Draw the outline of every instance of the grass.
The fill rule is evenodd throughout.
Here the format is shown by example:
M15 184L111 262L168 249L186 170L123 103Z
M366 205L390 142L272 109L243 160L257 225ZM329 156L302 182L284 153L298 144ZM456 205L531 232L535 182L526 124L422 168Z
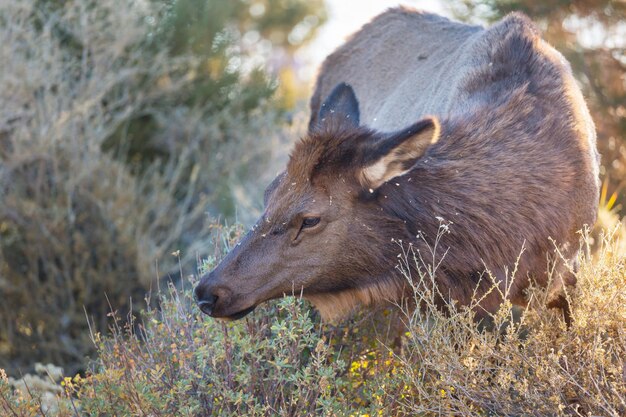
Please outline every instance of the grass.
M124 415L185 416L239 415L412 416L450 415L583 416L592 415L621 416L626 412L626 262L617 233L611 231L602 235L592 256L582 258L577 287L569 292L573 322L567 329L556 311L544 308L545 291L536 287L529 291L531 306L514 319L516 312L507 302L493 318L494 330L486 330L474 322L472 311L449 305L445 313L435 307L433 294L418 283L433 279L433 271L414 277L416 301L425 307L419 311L362 313L337 326L320 323L314 310L296 296L265 305L243 321L227 323L204 317L193 304L191 292L193 279L179 289L172 285L157 294L160 308L143 311L141 322L126 322L111 312L111 331L109 335L91 334L99 354L86 375L61 380L62 390L44 404L41 393L32 387L27 392L0 376L0 409L3 415L25 416ZM393 333L387 334L385 328L393 318L404 322L401 347L392 347ZM204 265L209 268L238 236L226 230L214 258ZM414 262L408 251L403 262Z

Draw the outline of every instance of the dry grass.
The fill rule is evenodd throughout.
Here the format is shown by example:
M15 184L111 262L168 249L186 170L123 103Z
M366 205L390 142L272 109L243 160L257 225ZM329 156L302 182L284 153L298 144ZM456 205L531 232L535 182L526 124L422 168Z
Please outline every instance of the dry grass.
M408 332L405 350L397 356L407 389L406 397L397 406L406 415L426 415L442 413L448 415L472 415L483 413L490 415L599 415L616 416L626 413L626 265L624 254L617 251L620 244L612 231L603 236L599 249L591 259L581 259L582 268L578 274L578 285L568 293L571 302L573 322L570 328L566 328L559 312L546 309L546 290L534 288L529 291L530 307L517 317L511 305L505 303L492 318L495 331L480 331L474 322L471 310L448 305L446 313L436 309L434 294L416 285L416 301L425 306L424 311L407 315ZM433 275L428 271L419 280L431 281Z

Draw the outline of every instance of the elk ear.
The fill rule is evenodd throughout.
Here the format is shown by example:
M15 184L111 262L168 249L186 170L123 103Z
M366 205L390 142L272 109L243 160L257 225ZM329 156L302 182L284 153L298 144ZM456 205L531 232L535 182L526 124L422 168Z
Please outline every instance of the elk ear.
M431 145L437 142L440 130L438 120L433 117L427 117L405 129L384 136L373 143L367 151L365 167L361 169L359 179L362 185L370 189L375 189L391 179L407 173L424 154Z
M319 110L317 126L322 126L328 123L335 123L341 126L358 127L360 117L358 101L354 92L351 86L345 83L339 83L333 90L321 106Z

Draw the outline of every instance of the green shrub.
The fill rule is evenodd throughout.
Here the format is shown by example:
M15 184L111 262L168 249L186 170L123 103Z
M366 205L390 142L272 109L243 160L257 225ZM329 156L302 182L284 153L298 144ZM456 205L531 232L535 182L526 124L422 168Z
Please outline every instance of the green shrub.
M155 414L159 412L168 415L315 415L320 410L339 409L340 400L335 383L343 364L331 360L328 346L321 338L307 310L290 298L268 308L264 308L244 323L230 325L201 317L192 304L190 293L179 293L171 288L169 299L162 304L165 314L156 317L153 312L147 315L150 325L142 328L140 335L124 335L118 332L113 341L96 337L99 347L99 370L79 390L82 409L89 413L101 413L113 415ZM107 398L115 398L112 404Z

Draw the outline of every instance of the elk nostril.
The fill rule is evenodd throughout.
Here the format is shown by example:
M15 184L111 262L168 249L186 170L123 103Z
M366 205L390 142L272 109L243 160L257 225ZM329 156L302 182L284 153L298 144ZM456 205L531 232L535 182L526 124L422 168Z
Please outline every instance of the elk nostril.
M218 297L214 295L208 295L208 296L204 298L197 301L198 306L202 312L208 315L211 315L216 302L217 302Z

